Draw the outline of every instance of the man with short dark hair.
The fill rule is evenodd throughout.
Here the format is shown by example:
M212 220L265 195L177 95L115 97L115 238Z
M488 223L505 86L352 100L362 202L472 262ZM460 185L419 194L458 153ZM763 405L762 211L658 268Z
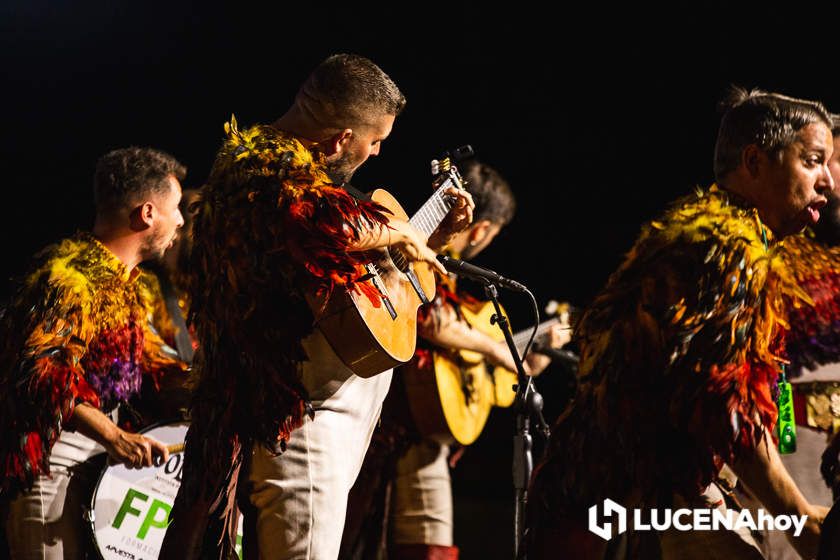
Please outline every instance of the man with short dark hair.
M529 502L531 518L529 558L548 558L561 542L582 557L601 557L608 545L586 529L586 510L609 499L629 508L696 508L725 510L724 464L728 464L772 514L808 515L803 534L795 538L790 530L787 537L802 555L814 555L824 510L807 502L781 463L772 432L779 416L774 393L784 379L782 366L788 297L797 300L802 293L781 259L778 240L816 222L834 183L827 166L833 151L830 117L821 104L758 91L735 90L725 106L715 154L717 185L679 200L663 216L644 227L639 240L584 316L576 332L582 346L578 396L553 428L547 456L535 472ZM611 555L621 550L630 557L697 558L757 558L761 555L747 531L691 531L635 532L609 542Z
M178 207L185 168L168 154L148 148L130 148L109 152L98 161L95 177L96 218L92 232L78 234L43 250L21 284L0 325L0 431L4 434L0 448L4 526L12 558L82 558L87 548L89 528L81 516L97 476L85 461L104 450L111 461L135 468L150 466L156 458L168 459L167 447L152 439L122 430L112 420L117 407L139 392L142 377L183 372L183 366L148 324L156 303L137 264L145 260L159 258L175 238L183 222Z
M240 130L233 119L227 126L228 137L217 156L208 184L204 187L195 225L193 308L200 351L196 367L199 379L191 412L183 481L161 555L176 559L230 553L235 544L237 493L245 515L244 545L246 557L335 559L338 553L348 492L358 473L391 378L391 369L364 379L341 361L315 323L304 292L308 286L325 295L350 288L365 298L366 279L360 269L367 251L398 247L410 261L423 261L441 269L433 251L470 222L472 203L468 195L454 191L455 208L428 241L411 224L384 213L383 208L346 185L357 168L377 153L406 101L392 80L369 59L341 53L323 61L302 85L290 109L274 123Z

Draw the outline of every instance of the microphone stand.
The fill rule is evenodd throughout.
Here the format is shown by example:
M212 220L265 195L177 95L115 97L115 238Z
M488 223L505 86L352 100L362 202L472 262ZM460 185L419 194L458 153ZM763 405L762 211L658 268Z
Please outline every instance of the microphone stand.
M526 374L523 363L515 344L508 320L502 311L498 298L497 286L488 279L483 279L486 296L493 304L496 313L491 317L491 324L497 324L503 333L517 369L516 397L513 405L516 412L516 429L513 440L513 456L512 471L515 493L515 529L514 541L516 559L523 553L522 542L525 529L525 511L527 503L527 491L533 467L532 448L532 438L530 430L530 418L532 413L538 417L541 429L548 438L548 427L542 416L543 400Z

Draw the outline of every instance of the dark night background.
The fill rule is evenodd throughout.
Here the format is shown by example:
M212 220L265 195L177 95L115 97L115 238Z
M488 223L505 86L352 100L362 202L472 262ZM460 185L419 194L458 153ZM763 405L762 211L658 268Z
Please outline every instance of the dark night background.
M206 177L225 122L234 112L242 125L272 121L288 107L300 82L317 63L333 52L355 52L372 58L395 80L409 100L379 158L371 159L353 179L358 188L386 187L398 194L409 213L429 195L428 161L445 149L470 142L481 159L499 169L516 191L520 208L513 222L476 262L528 284L543 306L552 297L583 306L595 295L632 243L641 225L672 199L711 181L711 157L717 125L716 104L732 82L824 101L831 111L840 108L828 16L804 5L796 10L735 15L730 7L713 10L625 8L619 13L594 4L583 13L554 4L551 15L535 4L520 3L493 8L483 4L412 7L408 4L341 8L287 2L268 9L246 1L218 8L208 4L25 2L4 0L0 5L0 55L3 71L0 173L3 197L0 231L3 242L0 297L8 297L8 277L21 271L35 249L92 223L92 175L96 158L112 148L147 144L170 152L190 167L185 186L199 186ZM512 494L509 471L513 414L497 410L479 441L467 452L453 474L456 505L456 539L464 559L512 557ZM555 366L539 379L549 420L560 412L567 376ZM513 293L502 296L517 330L531 321L527 300Z

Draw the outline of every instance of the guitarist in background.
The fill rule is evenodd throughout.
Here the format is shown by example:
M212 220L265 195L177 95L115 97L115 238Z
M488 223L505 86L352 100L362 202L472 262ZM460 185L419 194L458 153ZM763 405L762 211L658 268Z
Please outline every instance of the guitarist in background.
M384 406L382 429L377 432L356 485L352 491L341 557L359 559L376 558L377 550L388 541L388 558L403 560L426 559L442 560L458 559L458 548L453 545L453 507L449 469L452 463L449 446L420 436L406 412L409 408L399 375L395 380ZM444 277L438 281L437 297L430 305L422 309L418 329L424 348L419 349L414 360L428 363L428 375L435 376L429 355L436 349L479 352L490 364L516 371L508 346L469 324L461 312L461 307L483 304L470 296L456 292L455 277ZM516 202L510 186L496 170L475 160L469 160L458 165L466 187L475 202L474 221L470 227L455 236L445 251L458 259L472 259L488 246L514 215ZM556 324L547 335L547 345L558 349L570 340L568 326ZM530 353L524 364L529 375L540 374L551 362L547 356Z
M191 424L186 443L184 474L160 557L180 559L231 556L235 542L238 505L244 509L244 557L334 560L338 555L348 493L360 468L390 382L391 370L366 378L358 377L340 361L314 323L304 292L311 285L328 294L345 289L362 290L364 279L356 266L367 261L364 251L397 247L412 261L425 261L439 268L435 251L472 221L472 201L466 193L456 192L453 209L428 241L410 223L390 218L380 206L341 187L369 157L377 155L406 99L391 79L369 59L341 53L328 58L317 67L300 88L291 108L273 124L240 129L232 118L196 211L192 260L191 302L199 349L194 365L198 379L191 409Z

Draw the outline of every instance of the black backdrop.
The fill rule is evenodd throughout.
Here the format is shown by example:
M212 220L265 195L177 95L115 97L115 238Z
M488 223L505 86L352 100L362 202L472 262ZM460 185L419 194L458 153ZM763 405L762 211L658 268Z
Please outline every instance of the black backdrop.
M148 144L169 151L190 167L187 187L202 184L222 136L222 124L233 112L242 124L271 121L286 109L303 77L322 59L333 52L355 52L372 58L394 78L410 101L379 156L369 161L353 180L360 188L384 186L400 194L406 209L416 208L429 193L428 161L445 149L467 143L508 178L519 198L519 211L512 224L477 261L529 285L543 304L552 297L586 305L630 246L642 222L654 216L671 199L711 180L711 156L717 125L716 103L731 82L824 101L830 109L840 110L829 15L806 5L775 11L765 7L735 14L732 7L657 9L553 6L551 10L524 2L493 7L481 4L346 6L239 3L235 5L128 3L29 2L4 0L0 5L0 58L3 64L3 98L0 122L3 257L0 267L0 296L8 296L7 278L21 270L32 251L91 222L91 177L96 158L111 148ZM486 431L454 472L457 518L456 537L465 558L510 558L512 514L509 468L512 415L507 410L494 415ZM551 368L540 380L549 418L558 415L567 381L561 368ZM504 294L515 328L530 322L528 302L519 296Z

